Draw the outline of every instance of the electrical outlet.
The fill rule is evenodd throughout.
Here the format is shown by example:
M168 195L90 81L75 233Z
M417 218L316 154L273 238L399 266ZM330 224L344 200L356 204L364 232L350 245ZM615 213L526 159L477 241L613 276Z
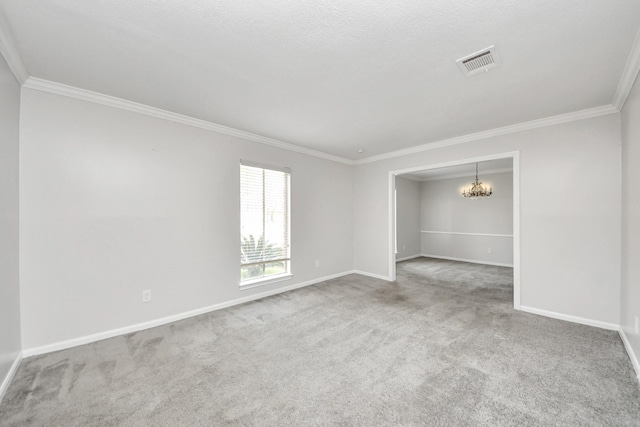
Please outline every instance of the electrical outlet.
M320 261L321 260L317 259L315 261L315 267L319 267L320 265Z
M635 316L635 333L636 335L639 334L639 320L638 316Z
M490 254L492 254L493 253L492 248L488 247L487 249L487 253Z
M142 301L143 303L147 303L151 301L151 290L144 290L142 293Z

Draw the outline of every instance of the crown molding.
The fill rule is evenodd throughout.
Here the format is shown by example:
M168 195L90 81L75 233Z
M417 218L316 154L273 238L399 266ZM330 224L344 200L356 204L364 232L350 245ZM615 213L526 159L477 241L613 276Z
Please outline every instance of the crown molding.
M438 141L357 160L353 160L307 148L207 121L115 97L29 76L23 84L25 88L51 93L154 117L243 139L348 165L359 165L455 145L507 134L611 114L620 112L615 106L609 105L597 107L526 122Z
M243 139L348 165L359 165L402 156L464 143L517 132L575 121L620 112L612 105L603 106L512 125L421 145L358 160L353 160L266 137L180 114L115 97L34 77L28 77L22 87L64 96L150 116Z
M13 40L10 34L8 26L2 12L0 10L0 53L5 59L9 67L20 85L24 84L29 76L28 72L13 42Z
M115 97L29 76L24 83L22 87L64 96L150 116L243 139L348 165L359 165L407 155L502 135L590 118L620 112L612 105L608 105L550 117L461 136L391 152L358 160L353 160L266 137L180 114Z
M411 179L415 181L422 182L438 181L451 179L462 178L474 177L476 175L475 172L466 172L464 173L460 173L440 176L432 177L422 177L410 175L399 175L400 177ZM507 167L505 168L498 168L486 170L482 170L481 177L486 177L487 175L513 172L513 167Z
M616 113L620 111L612 105L607 105L554 116L546 118L530 121L489 130L424 144L417 146L357 160L353 162L356 165L360 165L422 152L450 146L474 141L518 132L581 120Z
M354 165L352 160L296 145L271 138L266 137L199 119L123 99L38 78L28 77L22 87L64 96L137 113L219 133L299 153L349 165Z
M638 30L633 44L615 93L613 101L613 106L621 111L626 101L640 70L640 30Z

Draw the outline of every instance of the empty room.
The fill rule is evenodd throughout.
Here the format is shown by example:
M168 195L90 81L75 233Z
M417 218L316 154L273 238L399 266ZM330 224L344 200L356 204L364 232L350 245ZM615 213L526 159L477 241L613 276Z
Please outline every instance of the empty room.
M640 95L640 1L483 1L173 1L0 0L0 426L156 426L160 425L379 426L640 425L640 191Z

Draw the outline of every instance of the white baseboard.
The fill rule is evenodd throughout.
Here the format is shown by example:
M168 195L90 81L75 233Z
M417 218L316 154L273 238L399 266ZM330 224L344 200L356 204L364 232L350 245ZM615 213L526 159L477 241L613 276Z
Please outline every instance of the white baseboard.
M365 276L383 280L391 282L392 281L390 277L373 273L366 272L358 270L353 270L351 273Z
M17 356L12 365L9 371L2 382L0 386L0 402L1 402L11 382L12 381L23 358L23 354L21 351Z
M413 255L401 258L397 258L396 261L396 262L400 262L412 259L418 258L422 256L421 254L415 254L417 255Z
M163 325L199 315L233 306L267 297L292 290L308 286L354 273L354 271L347 271L291 285L236 299L189 311L137 324L98 333L46 345L22 350L22 357L28 357L52 352L66 349L110 338L135 332Z
M420 256L424 257L440 259L465 262L477 264L491 265L496 266L509 267L513 268L513 264L499 263L486 261L467 259L454 257L450 257L437 255L425 254L421 254Z
M622 327L620 327L619 331L618 331L627 352L634 368L636 374L636 378L640 383L640 363Z
M526 312L534 314L552 318L571 322L581 324L587 325L609 330L619 331L620 328L618 324L609 323L580 317L545 310L541 309L524 306L520 306L519 310Z

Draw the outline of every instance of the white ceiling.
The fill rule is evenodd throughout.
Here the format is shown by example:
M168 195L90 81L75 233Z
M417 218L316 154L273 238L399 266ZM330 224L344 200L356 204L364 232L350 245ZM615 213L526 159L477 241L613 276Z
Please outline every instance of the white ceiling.
M426 170L400 175L399 176L418 181L425 181L438 180L462 177L475 177L475 163L466 164ZM478 164L478 171L480 179L485 175L493 173L513 172L513 162L512 158L506 158L480 162Z
M508 125L611 104L640 24L640 0L429 0L362 0L356 1L306 0L270 0L265 2L242 0L138 0L0 0L0 6L15 46L31 76L129 100L350 159L358 159ZM473 77L464 77L454 61L492 44L498 49L502 62L496 69Z

